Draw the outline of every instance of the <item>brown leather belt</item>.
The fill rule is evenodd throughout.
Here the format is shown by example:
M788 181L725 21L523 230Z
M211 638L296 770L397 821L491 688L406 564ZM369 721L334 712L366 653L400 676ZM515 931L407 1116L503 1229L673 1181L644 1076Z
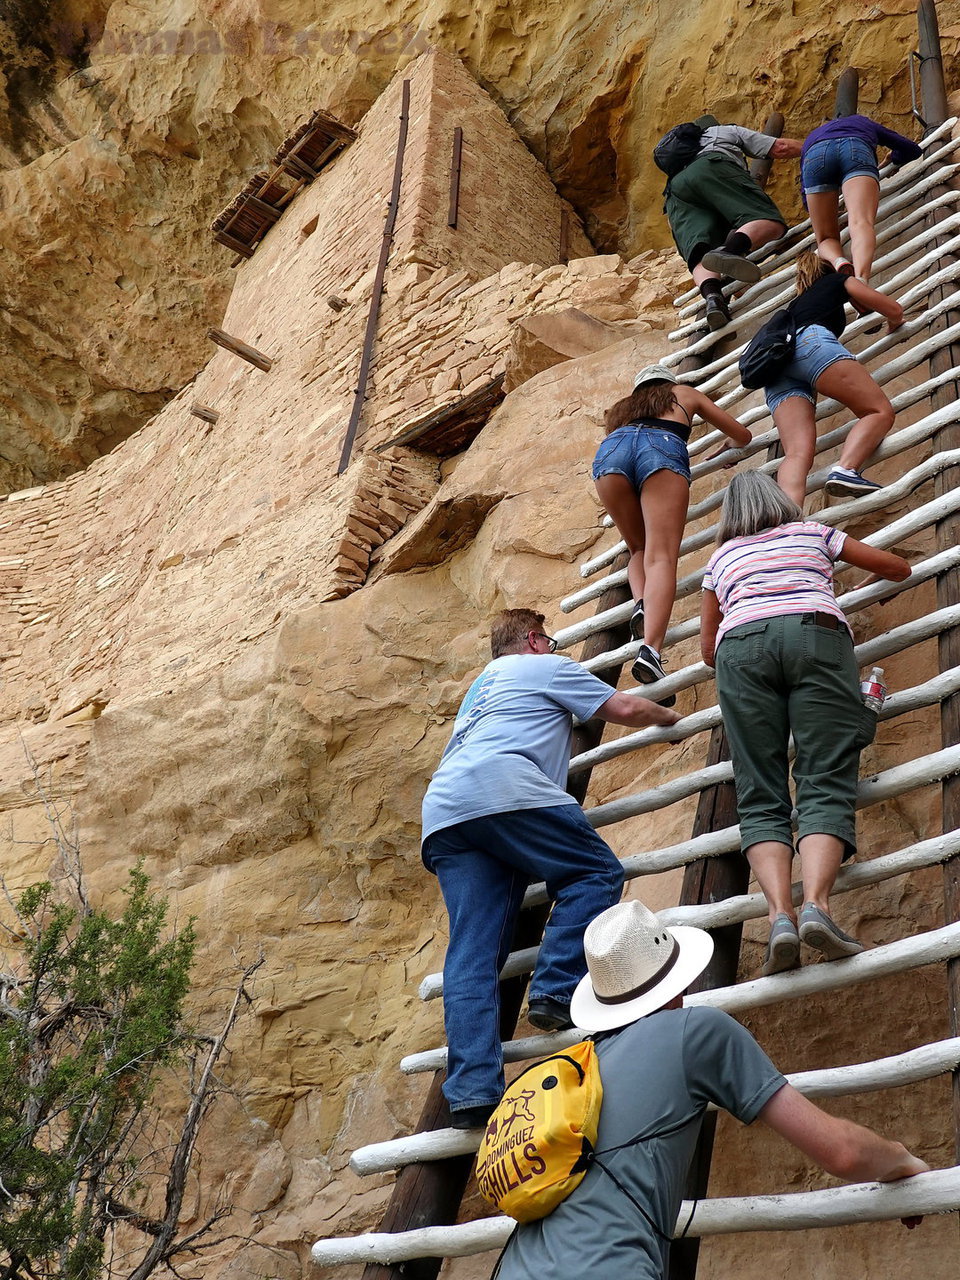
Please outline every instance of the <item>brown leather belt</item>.
M833 630L839 630L842 624L836 616L826 612L819 611L810 613L804 613L801 617L802 623L809 623Z

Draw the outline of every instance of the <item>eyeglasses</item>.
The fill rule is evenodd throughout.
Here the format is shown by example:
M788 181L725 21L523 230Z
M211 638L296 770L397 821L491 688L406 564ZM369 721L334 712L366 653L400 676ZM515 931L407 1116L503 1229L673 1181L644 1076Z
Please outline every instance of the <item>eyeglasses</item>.
M548 642L548 652L552 654L558 649L558 641L552 637L543 633L531 633L535 636L543 639Z

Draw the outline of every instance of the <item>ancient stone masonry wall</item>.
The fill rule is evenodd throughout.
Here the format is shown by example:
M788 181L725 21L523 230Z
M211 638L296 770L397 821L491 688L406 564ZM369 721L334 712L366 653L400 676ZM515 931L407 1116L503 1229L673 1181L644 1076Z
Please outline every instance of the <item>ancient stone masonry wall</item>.
M566 220L566 256L573 259L593 251L576 214L567 202L561 199L540 162L522 145L501 110L485 92L478 93L476 83L457 60L435 54L433 85L428 118L410 151L413 159L419 149L441 159L424 168L412 234L412 251L400 246L401 258L455 268L468 264L474 279L496 272L508 262L537 262L548 265L559 260L564 233L561 223ZM453 135L457 126L463 129L462 153L456 227L448 226Z
M348 371L334 369L329 377L302 378L295 354L302 329L275 346L257 331L252 334L278 361L268 375L220 352L200 377L116 453L59 484L22 491L0 506L0 665L3 719L60 717L93 697L109 696L125 670L160 687L175 671L211 659L227 635L231 646L270 630L283 610L353 589L362 582L369 553L427 499L436 463L363 454L339 480L333 474L351 388ZM609 255L546 269L511 267L477 286L440 271L385 329L384 357L373 384L371 445L395 435L417 412L456 398L504 368L516 320L576 305L601 316L630 318L647 302L663 299L658 276L643 277ZM195 397L220 409L214 428L189 415ZM247 584L226 609L212 583ZM372 517L371 494L381 495L374 537L359 526ZM406 325L417 326L419 352L403 345ZM233 311L227 323L250 338Z
M159 689L176 673L211 660L228 633L234 647L270 631L286 608L342 594L363 582L370 554L426 502L439 478L435 461L370 453L415 417L464 394L502 370L517 319L574 305L608 320L634 320L641 308L666 296L653 255L630 270L613 255L548 266L510 262L483 280L471 268L476 240L467 235L457 268L413 262L426 182L450 171L447 151L425 146L410 154L357 460L340 479L334 473L356 379L360 342L392 170L400 86L397 80L363 122L359 138L298 198L239 273L222 325L230 334L265 351L275 362L266 374L219 348L197 378L121 449L60 484L18 493L0 511L2 717L9 720L58 718L95 699L115 697L127 671ZM457 90L457 117L469 127L468 78L450 59L428 54L411 67L411 136L425 135L437 79ZM488 124L488 168L499 173L496 156L518 151L517 173L536 164L504 123L499 151ZM217 409L219 421L212 427L189 414L194 399ZM541 173L542 206L554 219L560 204ZM496 109L474 84L482 124ZM480 269L504 252L488 226L495 244ZM339 313L326 302L334 294L348 301ZM228 605L215 586L232 583ZM552 231L543 248L555 249Z
M726 119L757 126L773 108L785 114L788 132L802 135L831 113L836 74L847 64L860 68L862 109L911 134L907 65L916 40L916 4L902 0L842 0L829 9L810 3L721 0L708 12L697 4L665 6L645 0L625 13L602 1L461 5L446 0L364 1L285 0L282 5L152 0L65 0L53 6L14 0L0 17L7 118L0 131L0 377L8 389L0 422L0 488L7 491L62 476L115 446L171 399L204 357L203 328L220 320L232 283L225 252L205 232L211 218L309 109L319 105L354 126L397 72L432 44L463 60L586 223L597 248L625 256L670 243L659 196L664 181L648 160L654 141L669 126L706 108ZM464 202L469 202L478 146L488 131L454 119L440 134L446 168L453 124L465 128ZM774 166L773 193L789 219L802 216L794 162ZM960 42L959 0L939 0L939 13L948 67ZM552 213L543 226L555 244L557 218ZM446 177L439 182L441 216L446 208ZM485 199L496 196L496 184L484 184Z

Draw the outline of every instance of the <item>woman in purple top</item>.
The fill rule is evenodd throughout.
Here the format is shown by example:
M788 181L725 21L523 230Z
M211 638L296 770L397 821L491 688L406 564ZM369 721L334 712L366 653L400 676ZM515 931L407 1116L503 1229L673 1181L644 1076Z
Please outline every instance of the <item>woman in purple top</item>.
M899 166L920 156L921 148L914 142L862 115L848 115L827 122L809 134L804 142L801 157L801 182L820 256L842 274L854 274L865 281L869 280L876 243L874 226L879 198L879 172L876 150L878 145L890 147L892 164ZM839 193L843 190L851 242L852 264L844 257L840 242L839 217Z

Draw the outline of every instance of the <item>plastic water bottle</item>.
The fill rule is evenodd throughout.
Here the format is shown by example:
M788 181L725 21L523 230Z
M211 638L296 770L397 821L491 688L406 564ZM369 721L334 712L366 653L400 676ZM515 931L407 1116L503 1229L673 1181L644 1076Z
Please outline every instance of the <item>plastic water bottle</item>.
M887 688L883 681L883 669L879 667L874 667L867 678L860 683L860 691L864 705L876 714L879 714L887 695Z

